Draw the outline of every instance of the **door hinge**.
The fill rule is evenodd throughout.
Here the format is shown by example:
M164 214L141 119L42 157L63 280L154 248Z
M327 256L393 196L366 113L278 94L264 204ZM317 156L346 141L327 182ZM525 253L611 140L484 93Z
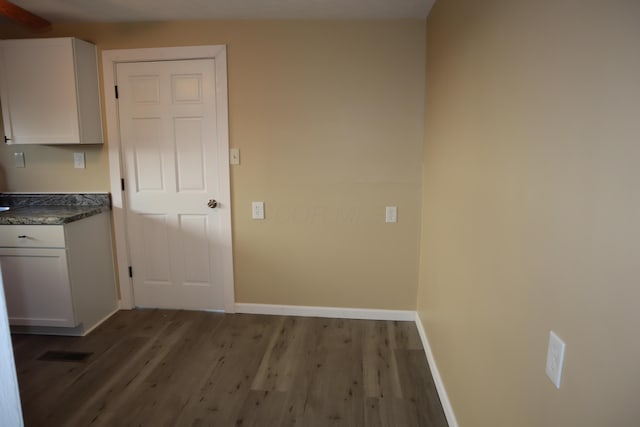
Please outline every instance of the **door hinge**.
M121 190L124 191L125 191L125 182L124 178L121 178Z
M119 86L115 85L115 98L118 99L119 97L118 87Z
M131 278L133 277L133 273L132 266L129 266L128 269L129 277Z

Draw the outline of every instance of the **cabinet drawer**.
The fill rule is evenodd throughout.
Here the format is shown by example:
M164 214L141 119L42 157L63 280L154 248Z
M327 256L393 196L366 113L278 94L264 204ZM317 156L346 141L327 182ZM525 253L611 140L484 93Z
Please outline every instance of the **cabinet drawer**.
M65 248L64 226L60 225L0 225L0 247L36 247L61 248Z

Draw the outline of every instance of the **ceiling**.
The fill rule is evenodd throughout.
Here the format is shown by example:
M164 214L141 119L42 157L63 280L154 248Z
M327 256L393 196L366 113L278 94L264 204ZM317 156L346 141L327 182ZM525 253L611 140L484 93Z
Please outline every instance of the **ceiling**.
M15 4L52 22L123 22L148 21L222 19L393 19L410 18L425 19L435 0L10 0Z

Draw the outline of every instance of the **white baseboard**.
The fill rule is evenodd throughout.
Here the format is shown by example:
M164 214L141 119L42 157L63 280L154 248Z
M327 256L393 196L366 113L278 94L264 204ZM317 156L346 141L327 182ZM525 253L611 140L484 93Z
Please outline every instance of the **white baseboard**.
M415 311L415 321L426 355L429 367L445 414L449 427L459 427L440 374L438 369L425 331L418 313Z
M357 308L324 307L308 306L276 305L265 304L236 303L235 308L236 313L275 315L313 317L378 320L407 321L415 321L415 312L408 310L363 309Z

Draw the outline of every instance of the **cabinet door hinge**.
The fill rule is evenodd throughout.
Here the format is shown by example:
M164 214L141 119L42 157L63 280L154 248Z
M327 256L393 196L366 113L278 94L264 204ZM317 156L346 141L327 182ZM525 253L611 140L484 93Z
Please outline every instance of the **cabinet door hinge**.
M118 87L119 86L115 85L115 98L118 99L119 97Z
M131 278L133 277L133 273L132 266L129 266L128 269L129 277Z
M125 191L125 182L124 178L121 178L121 190L124 191Z

